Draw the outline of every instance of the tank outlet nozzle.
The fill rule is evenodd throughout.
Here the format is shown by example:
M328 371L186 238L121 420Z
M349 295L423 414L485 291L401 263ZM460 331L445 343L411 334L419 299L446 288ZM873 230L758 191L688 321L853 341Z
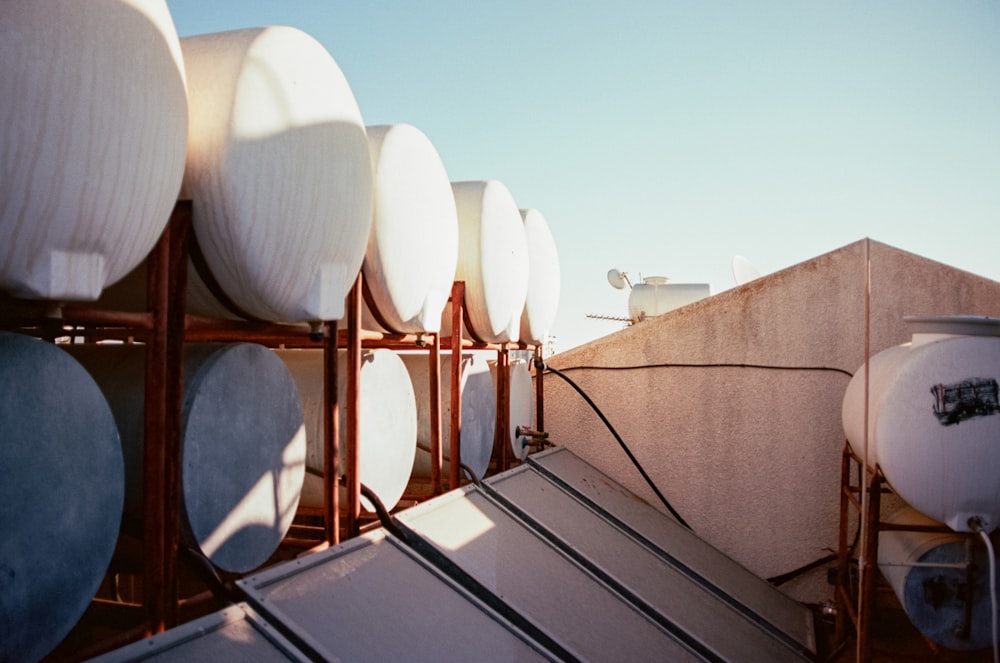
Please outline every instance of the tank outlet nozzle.
M966 523L969 531L977 533L990 531L990 525L988 519L983 516L976 514L978 515L972 515L967 518Z

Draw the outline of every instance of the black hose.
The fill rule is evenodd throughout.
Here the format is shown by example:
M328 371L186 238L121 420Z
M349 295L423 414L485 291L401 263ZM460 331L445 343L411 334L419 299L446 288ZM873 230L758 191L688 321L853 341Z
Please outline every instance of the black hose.
M535 369L541 371L548 371L558 376L569 384L590 406L606 426L633 464L662 503L678 522L688 529L692 529L689 525L674 508L653 482L624 441L603 413L593 401L577 384L560 370L548 366L539 359L535 359Z
M461 462L459 462L459 467L467 476L471 482L478 486L481 485L481 481L468 466ZM416 447L428 453L432 453L430 447L418 442Z

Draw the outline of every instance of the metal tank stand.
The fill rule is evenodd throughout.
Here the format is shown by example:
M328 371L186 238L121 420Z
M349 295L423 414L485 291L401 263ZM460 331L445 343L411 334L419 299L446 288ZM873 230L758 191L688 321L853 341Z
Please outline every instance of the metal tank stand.
M861 459L845 444L841 467L840 515L837 570L835 597L837 606L833 648L846 645L848 620L856 635L856 661L866 663L872 659L871 624L876 605L875 593L879 572L879 537L881 531L905 531L955 534L946 525L901 524L883 521L881 517L882 497L894 493L878 465L865 467ZM852 539L848 534L853 521L859 531ZM971 620L971 601L967 607L967 620ZM858 550L856 564L852 564L855 550ZM851 479L852 472L856 472L857 481ZM928 646L935 647L928 639Z
M870 661L871 651L869 637L870 612L873 601L878 554L878 527L883 479L879 468L868 468L867 476L863 476L861 460L854 455L846 442L841 463L840 515L837 572L835 597L837 609L834 641L836 646L846 642L848 619L856 634L857 662ZM850 507L854 508L860 529L858 540L850 542L848 532L850 528L852 511ZM852 553L859 544L861 552L858 556L856 567L851 564ZM855 485L851 478L853 465L858 465L859 480Z

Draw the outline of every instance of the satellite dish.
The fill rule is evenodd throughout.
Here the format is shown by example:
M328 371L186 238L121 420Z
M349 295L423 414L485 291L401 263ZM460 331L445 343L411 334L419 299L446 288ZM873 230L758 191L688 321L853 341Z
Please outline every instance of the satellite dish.
M610 269L607 274L607 278L612 287L619 290L624 289L627 282L627 274L617 269Z
M732 260L732 267L733 275L737 285L742 285L760 277L760 274L756 267L746 258L737 254Z

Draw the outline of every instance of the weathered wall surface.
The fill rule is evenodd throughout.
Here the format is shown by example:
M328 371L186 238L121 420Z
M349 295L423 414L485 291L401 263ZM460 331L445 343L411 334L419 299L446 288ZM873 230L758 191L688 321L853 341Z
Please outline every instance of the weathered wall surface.
M550 358L548 364L565 372L598 404L662 492L696 532L762 577L771 577L794 569L837 549L840 461L844 443L840 404L850 377L864 362L866 347L866 287L869 264L871 272L869 343L871 354L910 339L903 315L1000 315L1000 284L873 241L863 240ZM557 376L545 376L545 427L554 442L564 445L655 505L658 500L589 406ZM799 600L821 601L833 596L822 569L783 587Z

